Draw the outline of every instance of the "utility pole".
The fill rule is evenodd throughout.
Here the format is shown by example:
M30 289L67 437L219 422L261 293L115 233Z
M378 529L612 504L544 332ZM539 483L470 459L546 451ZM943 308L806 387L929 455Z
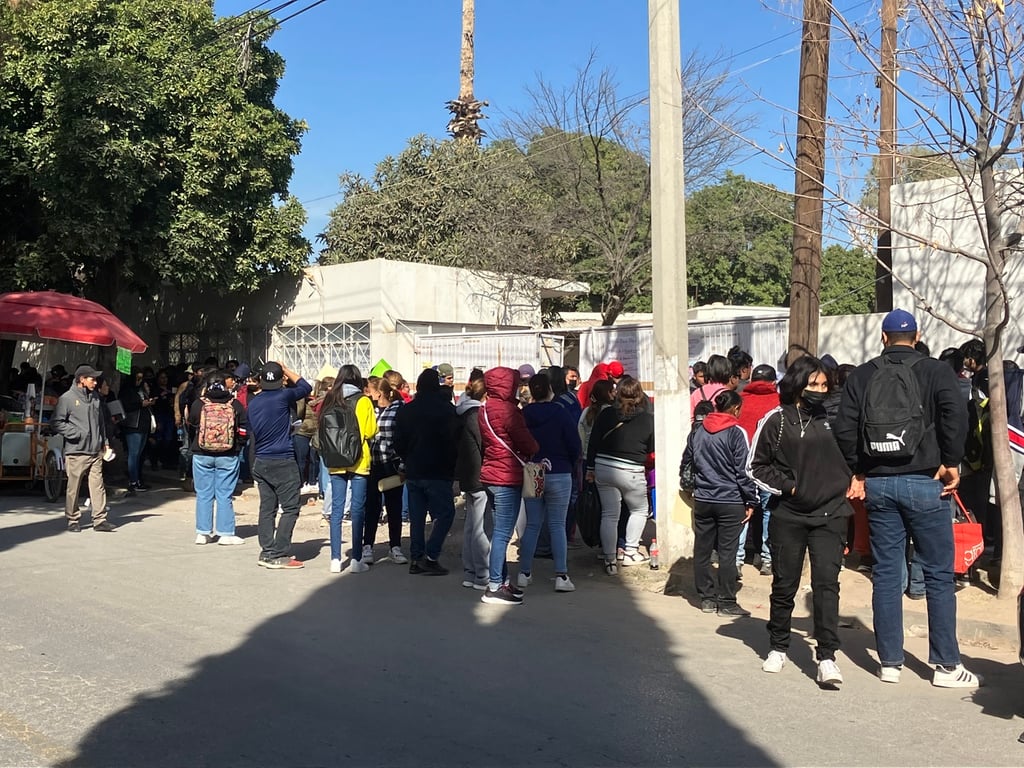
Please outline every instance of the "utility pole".
M893 298L891 232L891 187L895 182L896 118L896 56L898 0L882 0L881 11L881 74L878 79L880 94L880 117L878 177L878 227L875 293L875 312L886 312L892 310Z
M796 149L794 249L791 283L789 344L802 346L813 354L817 352L820 304L820 275L823 211L825 128L828 90L828 67L830 28L832 7L830 0L803 0L804 18L801 50Z
M692 512L680 496L676 471L689 430L689 398L683 142L682 129L679 0L648 0L649 26L651 184L652 256L652 285L654 337L655 440L658 465L656 488L657 535L660 559L671 567L681 558L693 555Z

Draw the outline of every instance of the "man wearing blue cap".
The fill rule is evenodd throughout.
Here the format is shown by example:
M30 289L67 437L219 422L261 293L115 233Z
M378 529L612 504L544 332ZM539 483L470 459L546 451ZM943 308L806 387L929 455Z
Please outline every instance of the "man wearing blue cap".
M950 505L945 497L957 488L966 435L966 406L951 366L923 355L913 348L920 337L915 317L903 309L894 309L883 318L881 338L884 348L881 356L858 367L846 380L835 429L836 439L855 476L849 495L865 499L874 560L872 607L881 681L898 684L904 660L902 603L907 536L913 536L916 556L924 572L927 596L929 663L934 667L932 684L944 688L977 688L983 680L962 666L956 632L956 602L953 567L954 549Z

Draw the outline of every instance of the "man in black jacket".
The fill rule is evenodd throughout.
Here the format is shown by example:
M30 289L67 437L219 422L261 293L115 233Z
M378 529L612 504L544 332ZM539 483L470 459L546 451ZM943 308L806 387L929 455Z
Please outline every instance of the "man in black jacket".
M929 663L934 666L933 686L971 689L981 685L981 678L962 667L956 632L956 602L953 569L954 550L950 506L946 498L959 484L959 465L963 455L966 423L965 405L954 372L947 364L923 356L913 348L920 337L915 317L900 308L888 313L882 321L883 355L851 372L844 388L835 430L838 444L855 477L849 495L866 500L873 558L873 609L876 644L881 664L880 675L883 682L898 683L904 659L902 601L907 534L914 538L916 556L923 569L927 591ZM901 456L905 435L918 430L911 422L900 432L896 426L883 435L867 435L878 400L871 383L874 378L903 365L910 367L922 400L919 413L920 439L911 456Z
M415 399L398 410L395 423L395 451L403 461L409 496L411 562L409 572L413 574L446 575L449 571L438 562L444 540L451 527L455 514L453 488L461 425L449 395L442 390L436 370L426 369L419 375ZM432 532L429 541L425 541L425 527L428 508L433 518Z

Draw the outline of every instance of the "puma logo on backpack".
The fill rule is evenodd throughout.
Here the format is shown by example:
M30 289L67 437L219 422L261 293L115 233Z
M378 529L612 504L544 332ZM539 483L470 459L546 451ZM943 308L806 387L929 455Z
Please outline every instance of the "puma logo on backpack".
M236 415L232 402L215 402L202 397L202 409L200 415L197 437L197 445L200 450L212 453L222 453L231 451L235 447Z
M894 362L886 355L870 361L876 369L868 382L862 407L862 442L864 454L872 458L895 459L913 458L926 430L923 399L917 376L913 372L913 367L923 358L915 357L904 363Z

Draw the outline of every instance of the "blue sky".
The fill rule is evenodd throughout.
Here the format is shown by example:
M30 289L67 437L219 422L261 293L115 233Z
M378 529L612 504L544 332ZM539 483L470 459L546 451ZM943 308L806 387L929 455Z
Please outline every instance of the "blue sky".
M400 152L410 137L421 133L444 138L448 114L443 103L457 96L461 21L461 0L330 0L286 22L271 36L269 45L283 55L288 66L276 103L292 116L309 122L301 153L296 159L291 191L304 203L311 218L305 232L311 239L325 227L329 212L338 202L338 175L347 170L369 174L382 157ZM599 66L613 70L623 94L647 93L648 85L647 0L476 0L476 97L489 101L487 128L495 129L503 116L528 106L525 88L541 77L557 85L569 85L593 49ZM728 59L730 82L740 88L759 120L750 137L763 146L776 148L795 125L789 113L796 105L800 33L799 0L681 0L681 48ZM736 172L790 189L793 174L770 156L752 154L737 164ZM868 22L877 18L876 2L850 0L836 4ZM216 0L218 15L237 14L254 6L258 0ZM309 4L313 0L302 0L277 14L279 19ZM839 87L856 88L863 84L843 81Z

